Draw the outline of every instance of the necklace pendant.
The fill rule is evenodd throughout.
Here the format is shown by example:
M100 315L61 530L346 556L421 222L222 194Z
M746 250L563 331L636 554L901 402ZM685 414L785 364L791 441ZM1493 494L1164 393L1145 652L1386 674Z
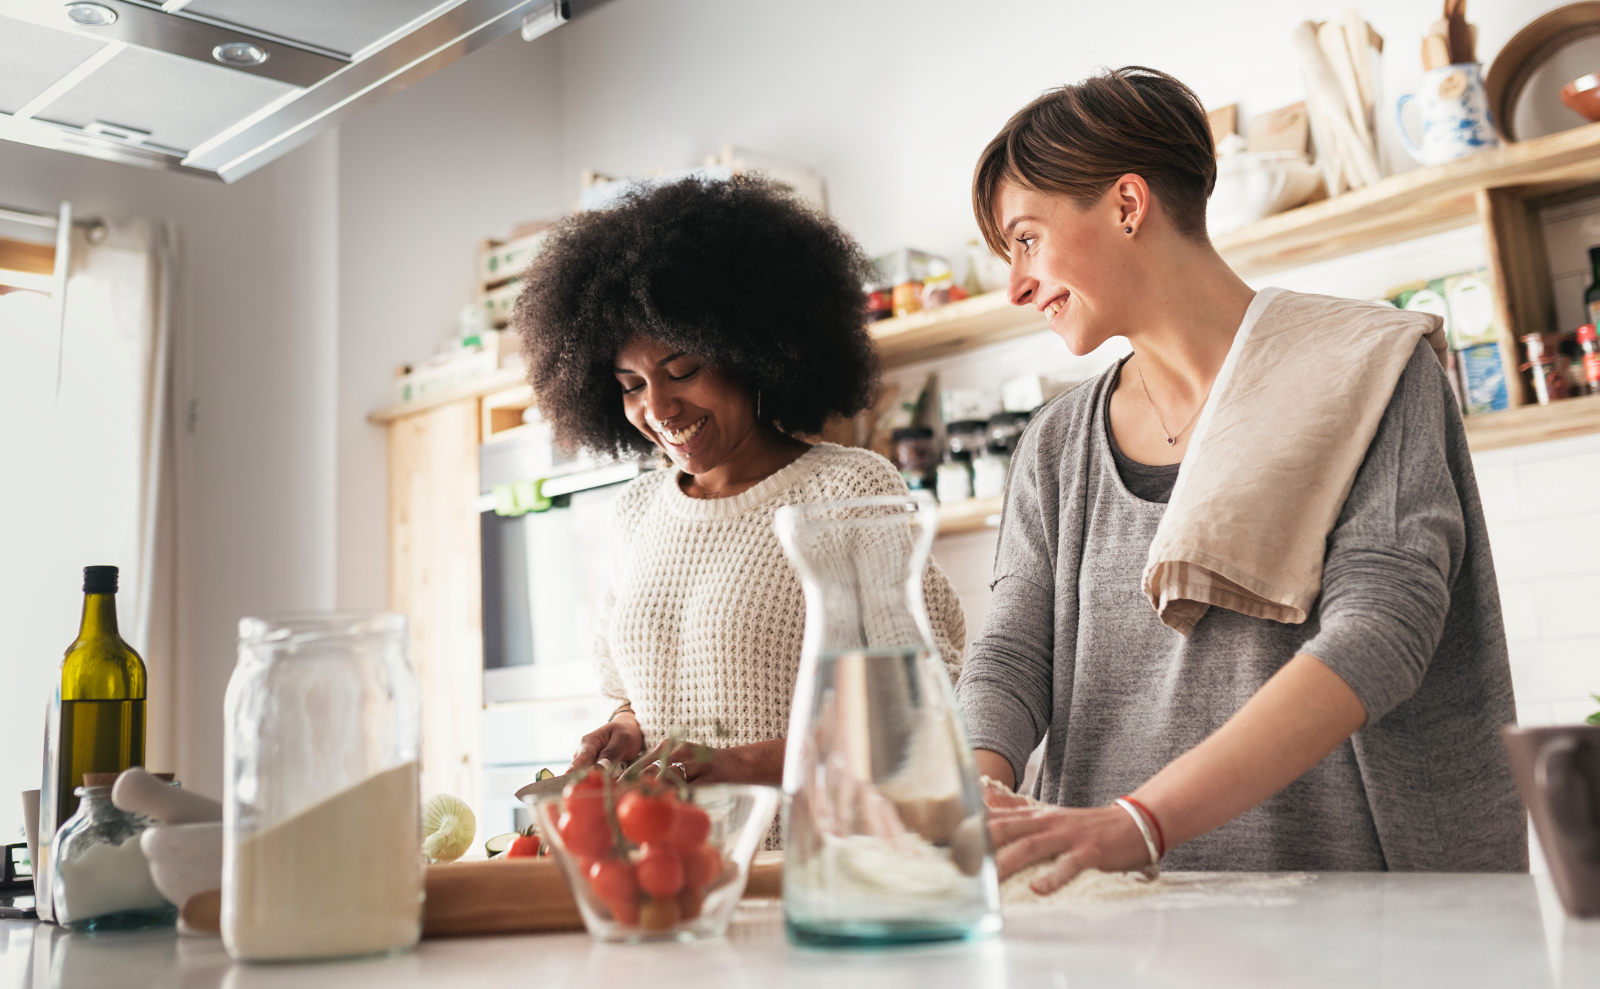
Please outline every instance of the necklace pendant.
M1169 436L1166 439L1166 444L1170 446L1175 445L1175 437Z

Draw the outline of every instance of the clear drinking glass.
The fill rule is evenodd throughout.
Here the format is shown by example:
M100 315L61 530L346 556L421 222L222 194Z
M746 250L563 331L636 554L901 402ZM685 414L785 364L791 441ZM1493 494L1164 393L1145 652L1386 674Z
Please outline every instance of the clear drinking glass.
M944 940L985 935L1000 929L998 887L975 765L943 661L936 651L922 599L922 579L937 526L937 506L920 491L912 495L818 503L781 507L774 518L777 533L803 584L807 609L802 659L793 702L784 769L785 860L784 897L788 936L798 943L849 944Z
M226 694L223 897L221 923L225 947L235 959L256 961L325 958L403 951L420 937L424 870L418 772L421 696L406 654L406 620L402 615L337 613L242 619L238 661Z

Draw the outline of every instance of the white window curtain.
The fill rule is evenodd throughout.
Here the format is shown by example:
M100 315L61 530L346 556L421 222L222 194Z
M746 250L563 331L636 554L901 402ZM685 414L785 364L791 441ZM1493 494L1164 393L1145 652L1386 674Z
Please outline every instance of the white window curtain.
M154 770L174 767L176 526L179 487L171 403L176 334L174 324L178 248L175 227L160 221L111 223L103 243L91 246L80 230L73 234L63 318L58 319L54 299L35 292L8 292L0 301L0 474L0 626L7 630L7 648L0 651L0 674L13 705L12 717L0 719L0 832L9 842L22 824L17 791L39 786L45 702L62 655L78 628L82 566L109 563L120 567L119 620L123 635L145 658L150 676L147 761Z

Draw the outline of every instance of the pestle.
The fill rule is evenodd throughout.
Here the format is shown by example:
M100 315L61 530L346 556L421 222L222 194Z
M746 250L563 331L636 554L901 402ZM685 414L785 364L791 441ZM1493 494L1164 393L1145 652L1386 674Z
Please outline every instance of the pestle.
M112 798L113 805L124 811L154 818L168 824L181 824L215 822L222 820L222 808L219 802L182 789L159 779L140 767L132 767L119 775L113 787Z

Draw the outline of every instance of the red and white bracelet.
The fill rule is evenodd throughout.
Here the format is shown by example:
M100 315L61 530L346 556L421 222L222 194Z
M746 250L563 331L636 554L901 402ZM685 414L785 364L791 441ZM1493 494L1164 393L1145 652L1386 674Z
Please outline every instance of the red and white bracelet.
M1124 810L1134 821L1144 841L1149 857L1149 863L1139 871L1147 880L1154 881L1160 877L1160 863L1165 851L1165 844L1158 820L1141 804L1129 795L1115 799L1115 804ZM1161 837L1159 848L1157 836ZM1154 825L1155 834L1151 833Z

